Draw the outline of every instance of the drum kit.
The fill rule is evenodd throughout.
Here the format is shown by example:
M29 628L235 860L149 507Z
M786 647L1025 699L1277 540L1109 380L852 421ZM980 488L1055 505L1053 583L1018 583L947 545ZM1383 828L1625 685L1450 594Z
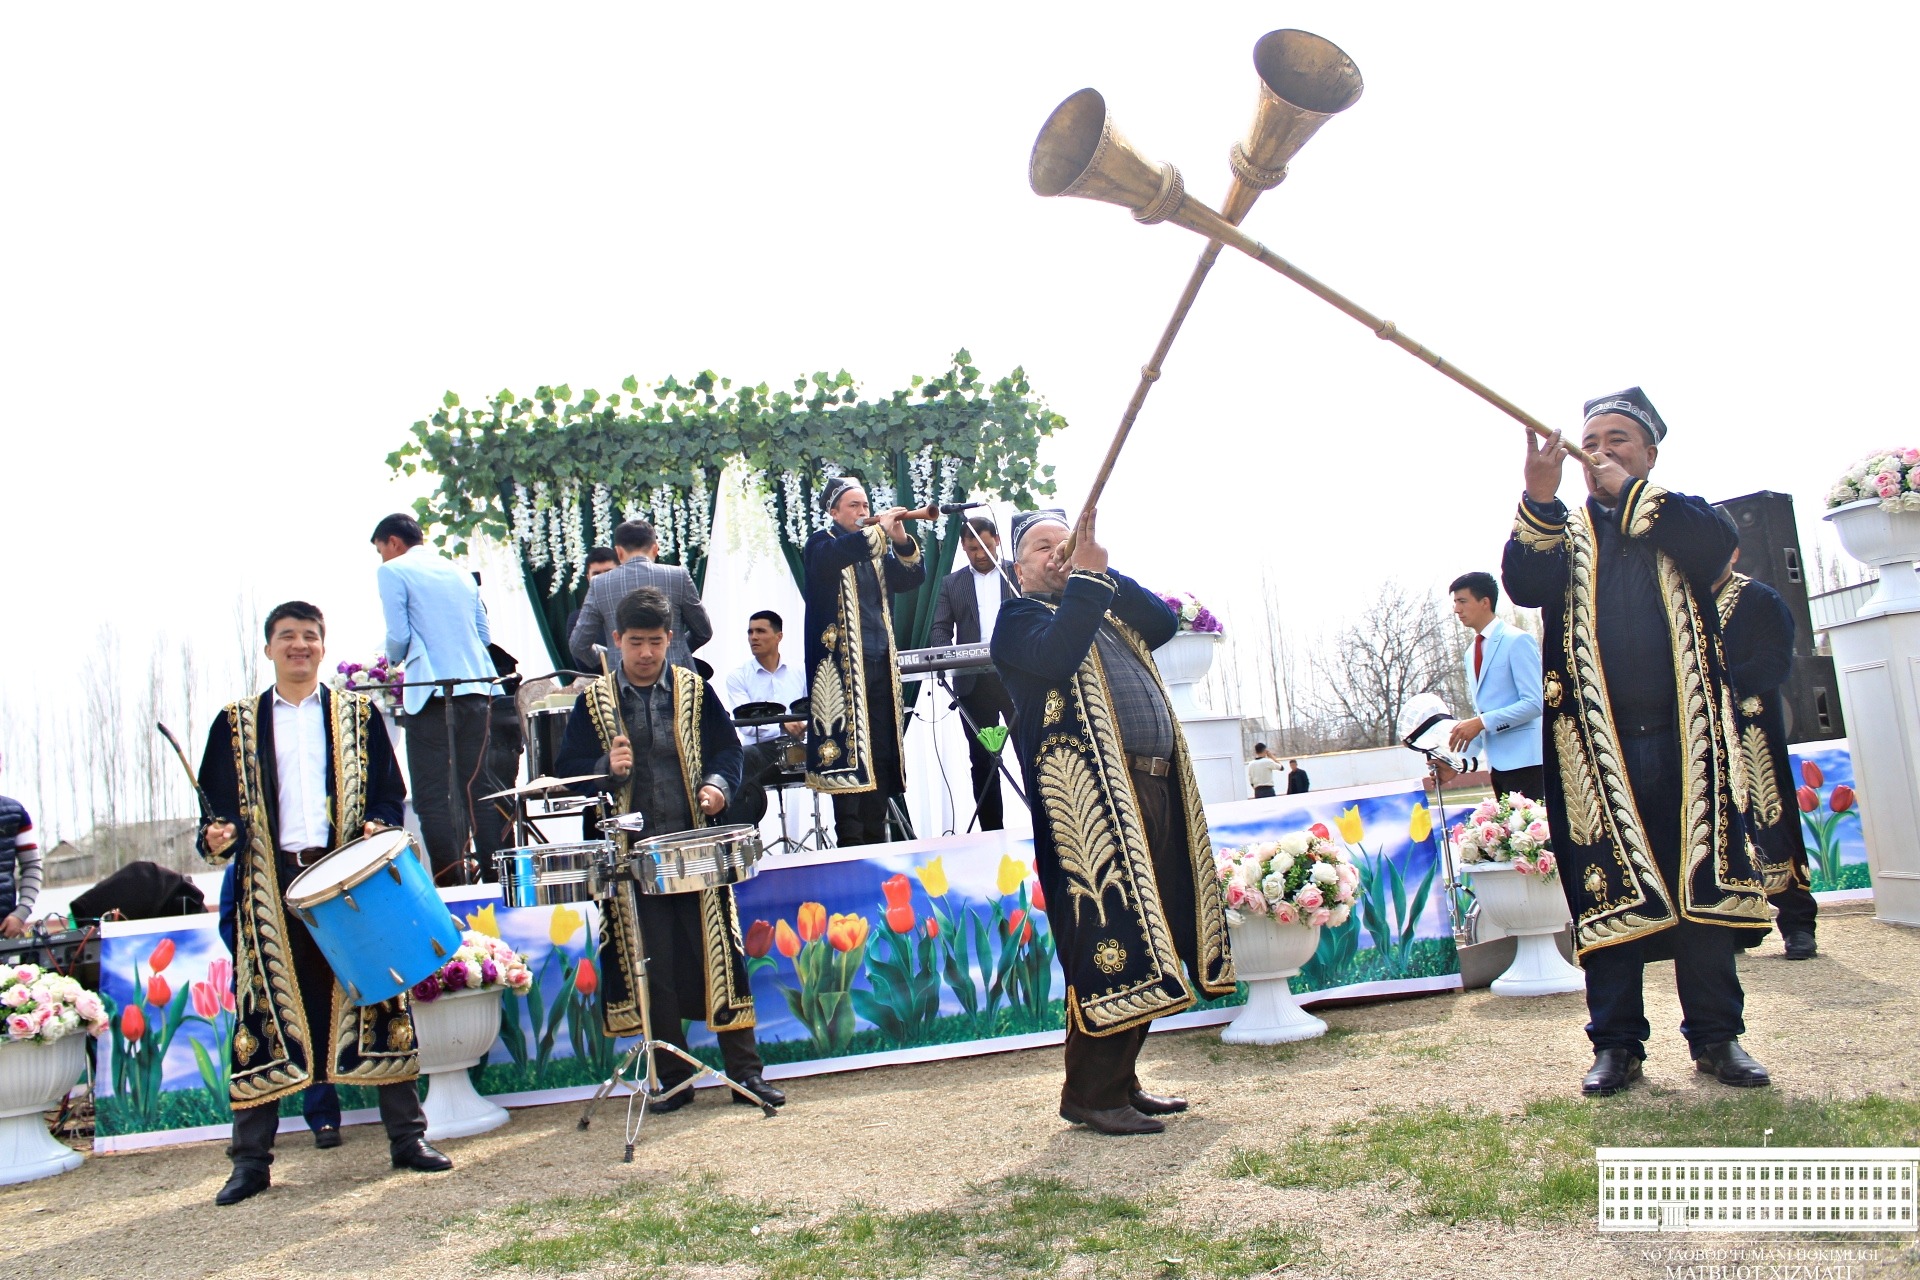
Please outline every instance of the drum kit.
M811 828L796 839L790 836L786 806L786 792L789 787L804 785L807 765L807 747L804 734L787 733L784 724L794 721L806 722L810 717L810 699L803 697L786 706L776 702L750 702L734 706L731 722L736 729L780 725L782 731L769 741L775 748L780 770L766 783L778 806L780 835L768 846L767 852L806 852L810 847L824 849L830 844L823 820L818 792L810 791L812 810Z

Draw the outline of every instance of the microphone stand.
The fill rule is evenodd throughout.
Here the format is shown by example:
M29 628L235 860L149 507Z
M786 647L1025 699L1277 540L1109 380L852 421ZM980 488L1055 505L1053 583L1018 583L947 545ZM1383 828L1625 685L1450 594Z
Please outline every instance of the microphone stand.
M1451 719L1450 714L1436 714L1425 721L1402 739L1403 746L1423 756L1428 763L1434 782L1445 877L1446 898L1451 929L1457 946L1467 944L1466 926L1461 917L1458 902L1459 885L1450 830L1447 821L1441 768L1458 773L1444 752L1415 743L1435 725Z
M459 778L455 736L454 689L459 686L477 684L496 686L510 680L520 679L516 673L505 676L465 677L411 681L387 685L388 689L428 688L440 691L443 703L447 746L448 800L453 811L467 813L469 828L468 837L471 841L476 834L472 829L475 818L465 793L466 788ZM456 854L459 862L461 886L473 884L473 864L463 847ZM484 757L477 766L484 769Z

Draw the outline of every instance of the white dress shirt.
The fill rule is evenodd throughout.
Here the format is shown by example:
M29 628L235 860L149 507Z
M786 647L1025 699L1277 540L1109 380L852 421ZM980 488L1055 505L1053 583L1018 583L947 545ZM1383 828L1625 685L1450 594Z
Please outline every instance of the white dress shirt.
M318 687L297 704L284 698L276 686L272 702L274 749L277 767L278 833L280 849L292 851L329 847L330 823L327 789L328 752L322 695Z
M969 571L972 575L980 624L980 636L983 641L990 641L993 635L1002 594L1002 579L997 567L983 574L969 564Z
M804 673L783 661L769 672L757 658L753 658L729 674L726 683L726 709L731 716L736 707L751 702L776 703L785 708L808 696ZM777 724L743 727L737 730L741 742L747 745L772 739L782 735L781 725Z

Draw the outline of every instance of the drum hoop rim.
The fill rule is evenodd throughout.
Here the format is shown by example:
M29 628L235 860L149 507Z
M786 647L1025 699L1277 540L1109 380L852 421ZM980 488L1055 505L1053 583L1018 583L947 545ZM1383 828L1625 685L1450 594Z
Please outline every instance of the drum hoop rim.
M310 909L351 891L382 871L395 860L401 851L411 849L414 844L411 834L403 828L390 828L344 844L304 869L288 887L284 898L288 906L297 910ZM351 877L336 882L319 892L296 896L294 892L301 881L339 855L365 842L396 832L405 837L394 844L392 848Z

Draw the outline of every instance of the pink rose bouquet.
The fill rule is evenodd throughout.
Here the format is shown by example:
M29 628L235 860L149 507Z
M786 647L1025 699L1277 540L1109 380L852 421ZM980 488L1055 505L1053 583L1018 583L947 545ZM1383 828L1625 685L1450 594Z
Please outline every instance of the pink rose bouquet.
M493 987L504 988L516 996L525 994L531 987L533 980L526 955L516 952L502 940L474 930L463 932L461 944L441 968L412 988L413 998L429 1003L444 994Z
M1464 864L1510 862L1521 874L1537 874L1550 881L1557 873L1557 861L1550 849L1550 832L1546 807L1516 791L1481 802L1451 833Z
M1216 872L1230 924L1243 924L1248 916L1264 915L1281 925L1343 925L1350 915L1360 886L1359 872L1340 845L1308 829L1284 835L1281 839L1216 852Z
M1878 499L1882 507L1889 510L1920 510L1920 450L1908 448L1890 448L1876 451L1852 465L1828 492L1826 506L1830 509L1865 500Z
M30 964L26 965L0 965L0 1011L4 1011L6 1039L47 1044L79 1031L98 1036L108 1030L109 1018L101 997L72 979Z

